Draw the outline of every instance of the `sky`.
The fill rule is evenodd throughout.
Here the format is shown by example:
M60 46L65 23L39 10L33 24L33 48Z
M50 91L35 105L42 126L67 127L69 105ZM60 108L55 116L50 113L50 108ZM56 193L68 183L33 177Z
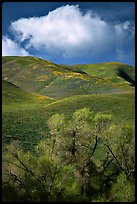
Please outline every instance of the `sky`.
M134 66L135 66L135 4L132 2L4 2L2 5L2 56L34 56L60 64L66 64L70 65L75 64L89 64L105 62L120 62Z

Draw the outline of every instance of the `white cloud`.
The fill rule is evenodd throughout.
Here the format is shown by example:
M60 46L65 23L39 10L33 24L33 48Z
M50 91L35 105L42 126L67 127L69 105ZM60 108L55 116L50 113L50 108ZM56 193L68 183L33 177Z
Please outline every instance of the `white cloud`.
M16 21L12 22L10 28L14 35L16 40L20 43L23 42L25 43L25 49L30 50L28 49L32 48L38 51L44 50L45 54L48 53L62 57L62 56L67 58L71 57L90 56L94 57L94 56L103 54L113 50L116 48L120 50L124 42L131 35L130 28L130 23L129 21L122 24L111 25L103 20L96 14L91 11L83 14L78 6L71 5L65 5L67 6L60 7L49 13L48 15L40 17L22 18Z
M2 42L2 56L25 56L30 54L26 51L26 50L22 48L15 42L9 38L4 36L3 35Z

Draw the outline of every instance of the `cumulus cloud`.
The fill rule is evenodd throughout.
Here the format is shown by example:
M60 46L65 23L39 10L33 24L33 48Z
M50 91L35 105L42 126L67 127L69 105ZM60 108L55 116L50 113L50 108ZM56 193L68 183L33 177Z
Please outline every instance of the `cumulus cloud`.
M85 52L90 51L93 55L100 51L100 48L105 44L109 45L110 41L109 35L110 37L111 30L106 22L101 20L99 16L90 12L84 13L83 15L78 6L72 6L66 5L55 10L51 12L46 16L39 17L25 18L20 19L16 21L11 23L11 29L14 34L19 42L23 42L23 41L27 40L26 48L33 48L37 50L45 49L48 53L61 54L67 57L79 56L82 52L86 54Z
M21 18L11 23L10 29L18 43L24 43L26 50L34 49L37 51L41 51L47 53L65 58L71 58L88 56L92 57L104 55L104 54L113 50L113 54L116 49L121 49L126 39L130 39L130 36L134 36L133 30L129 21L113 25L101 19L101 17L92 11L88 11L84 13L81 11L78 5L67 5L58 8L50 12L46 16L26 18ZM26 52L25 50L22 50L21 53Z
M25 56L30 54L26 51L26 50L22 48L15 42L9 38L5 36L3 36L2 41L2 56Z

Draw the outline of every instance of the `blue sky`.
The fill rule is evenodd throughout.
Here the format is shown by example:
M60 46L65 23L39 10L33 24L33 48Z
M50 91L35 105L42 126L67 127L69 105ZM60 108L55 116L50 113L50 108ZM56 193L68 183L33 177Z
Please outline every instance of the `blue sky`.
M2 5L2 56L24 56L29 55L39 57L53 62L59 64L81 64L106 62L117 61L135 66L135 6L133 2L59 2L4 2Z

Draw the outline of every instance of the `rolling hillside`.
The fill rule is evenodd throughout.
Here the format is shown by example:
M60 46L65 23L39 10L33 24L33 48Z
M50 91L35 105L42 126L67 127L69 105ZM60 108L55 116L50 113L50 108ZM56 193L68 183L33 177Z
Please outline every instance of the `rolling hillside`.
M133 90L129 85L129 83L117 75L117 69L120 68L124 69L126 72L134 78L134 71L133 67L126 65L118 63L106 63L91 65L79 65L69 66L57 65L51 62L43 60L38 58L30 57L3 57L3 61L2 72L3 79L8 81L30 93L35 93L51 97L57 99L61 99L72 96L84 94L105 93L115 93L120 92L124 90Z
M74 111L80 108L88 107L95 112L112 113L114 123L123 124L128 124L134 127L134 111L135 107L134 100L135 102L134 87L130 86L128 82L116 75L117 68L125 68L127 73L134 78L134 70L132 67L118 63L110 63L91 65L77 65L71 66L61 65L57 65L51 62L32 57L3 57L3 61L2 72L3 76L2 87L2 114L3 118L2 133L2 137L3 145L8 143L14 140L18 140L22 142L22 146L26 149L33 150L33 147L42 139L46 138L48 130L47 121L51 115L58 113L62 113L66 114L68 119L69 119Z
M37 97L33 95L26 92L10 82L3 80L2 81L2 88L3 104L6 105L16 103L21 103L25 101L29 102L33 102L36 98L37 100Z
M41 106L54 101L55 100L46 96L44 96L37 94L31 94L23 90L10 82L6 81L2 79L2 110L4 111L8 111L12 110L13 111L14 109L18 110L23 109L21 110L31 109L38 106Z
M119 68L125 71L131 77L134 79L135 79L135 72L132 66L126 65L128 64L124 64L117 62L108 62L106 63L90 64L84 64L80 65L78 64L71 66L72 71L73 70L76 70L83 71L91 76L93 76L101 78L110 80L112 82L123 83L124 81L123 79L117 76L117 69Z

